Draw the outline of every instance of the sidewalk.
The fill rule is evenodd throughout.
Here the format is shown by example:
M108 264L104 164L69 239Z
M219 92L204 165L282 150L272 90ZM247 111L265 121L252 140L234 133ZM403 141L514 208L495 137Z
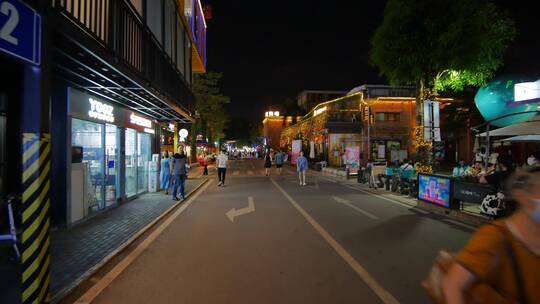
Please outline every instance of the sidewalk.
M125 243L133 237L142 229L178 202L171 199L171 195L166 195L162 192L145 194L134 200L123 204L116 208L105 212L69 229L65 229L51 232L51 291L54 299L60 299L98 268ZM186 181L186 193L190 193L204 182L207 178L200 175L202 167L195 176Z

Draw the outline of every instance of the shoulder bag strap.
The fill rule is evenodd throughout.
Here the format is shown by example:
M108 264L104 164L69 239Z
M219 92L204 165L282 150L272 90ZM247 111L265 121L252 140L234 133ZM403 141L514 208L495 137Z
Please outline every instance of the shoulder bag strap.
M524 282L521 270L514 250L514 246L512 244L512 236L510 232L507 227L502 227L494 224L503 234L504 244L506 252L510 259L512 266L514 277L514 282L515 282L518 294L518 304L528 304L525 288Z
M524 282L521 270L513 247L511 241L511 237L509 231L505 228L505 237L506 249L509 255L511 261L514 274L515 281L518 293L518 299L520 304L528 304L525 288Z

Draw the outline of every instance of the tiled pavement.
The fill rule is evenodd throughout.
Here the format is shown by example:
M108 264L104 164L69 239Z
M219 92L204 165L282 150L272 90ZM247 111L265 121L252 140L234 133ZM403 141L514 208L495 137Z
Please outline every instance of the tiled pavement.
M170 196L161 192L145 194L136 199L111 210L105 212L69 229L55 231L51 233L51 293L55 295L71 287L76 282L89 270L94 267L126 241L172 206L175 202ZM205 180L200 178L188 179L186 185L186 194Z

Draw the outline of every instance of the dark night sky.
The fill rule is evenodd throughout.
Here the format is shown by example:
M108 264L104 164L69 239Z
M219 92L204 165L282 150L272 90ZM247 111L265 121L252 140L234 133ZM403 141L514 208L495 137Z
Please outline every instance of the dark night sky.
M385 84L385 80L379 76L376 69L368 64L370 44L369 40L382 18L385 1L351 1L335 0L331 1L313 0L273 1L215 0L210 2L213 7L213 19L208 22L208 70L223 72L222 92L232 98L229 110L232 118L260 122L265 110L289 97L293 98L304 89L348 90L365 83L374 84ZM540 18L534 15L527 1L521 1L497 0L499 5L508 10L516 22L520 33L505 59L505 72L534 72L540 76Z

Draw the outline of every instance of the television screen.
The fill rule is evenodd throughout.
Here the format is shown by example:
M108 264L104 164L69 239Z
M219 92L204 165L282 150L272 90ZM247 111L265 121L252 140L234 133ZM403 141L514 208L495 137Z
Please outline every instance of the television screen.
M418 194L418 198L421 200L441 206L448 208L450 208L450 204L451 200L450 195L450 190L451 182L450 178L438 176L430 175L419 174L418 179L418 185L419 189Z

